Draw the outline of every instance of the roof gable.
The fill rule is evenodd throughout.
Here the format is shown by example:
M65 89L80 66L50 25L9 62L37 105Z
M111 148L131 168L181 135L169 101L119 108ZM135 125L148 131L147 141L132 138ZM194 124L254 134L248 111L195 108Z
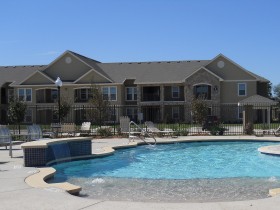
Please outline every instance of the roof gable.
M191 74L187 76L185 80L186 80L192 76L200 71L205 71L215 77L220 81L223 81L223 79L211 71L206 68L206 67L203 66L199 68Z
M92 70L89 71L83 75L75 81L74 82L74 83L79 84L85 84L102 83L109 83L113 82L109 80L102 75L92 69Z
M205 67L212 71L214 73L219 76L225 80L246 80L259 81L263 81L267 82L267 80L257 75L252 73L230 59L225 56L221 54L217 56L208 63Z
M43 71L44 73L54 80L58 77L60 77L62 81L67 81L72 82L83 75L88 71L92 68L91 67L76 57L71 54L71 53L67 51L46 67Z
M46 75L39 71L38 71L34 72L34 73L30 75L18 84L23 85L40 85L45 84L43 85L48 84L54 84L54 80L53 80Z

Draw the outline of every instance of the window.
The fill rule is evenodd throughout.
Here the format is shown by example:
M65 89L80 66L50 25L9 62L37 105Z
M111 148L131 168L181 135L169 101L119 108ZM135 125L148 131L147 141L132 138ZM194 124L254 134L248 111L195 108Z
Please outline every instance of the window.
M246 96L247 92L246 94L246 83L238 83L238 96Z
M32 89L24 89L20 88L22 89L18 89L18 97L20 101L22 101L31 102L32 100Z
M103 87L102 89L103 99L105 100L116 101L117 99L117 92L116 87Z
M24 122L28 123L32 122L32 110L31 109L27 109L25 114L24 121Z
M88 98L88 89L80 89L80 99L83 100L87 100Z
M180 91L179 86L172 86L172 98L179 98L179 95Z
M203 97L202 98L202 99L209 100L211 100L211 86L209 85L197 85L195 86L194 87L194 94L195 98Z
M137 121L137 108L135 107L129 107L127 108L126 109L126 115L131 119L129 120L136 121Z
M126 90L126 100L129 101L136 101L137 99L137 88L135 87L127 87Z
M172 107L172 118L175 119L179 119L179 107Z

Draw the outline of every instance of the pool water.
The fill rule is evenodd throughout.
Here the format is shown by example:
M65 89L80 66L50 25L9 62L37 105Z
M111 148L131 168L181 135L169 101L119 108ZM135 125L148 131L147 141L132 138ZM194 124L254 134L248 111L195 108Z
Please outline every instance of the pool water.
M83 187L82 194L96 199L117 200L150 201L189 201L193 202L229 200L242 200L264 198L268 196L268 189L280 187L280 157L276 156L265 155L258 152L259 147L275 144L271 142L252 142L209 142L181 143L164 145L148 146L142 146L135 148L118 150L111 156L100 158L63 163L53 166L58 171L53 181L51 182L66 181Z

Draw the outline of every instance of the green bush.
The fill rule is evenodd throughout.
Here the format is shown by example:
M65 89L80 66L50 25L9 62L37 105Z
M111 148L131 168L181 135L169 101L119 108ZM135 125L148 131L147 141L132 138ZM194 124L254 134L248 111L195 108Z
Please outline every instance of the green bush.
M100 128L96 131L98 132L96 133L102 137L107 137L112 136L112 133L111 128Z
M247 123L245 127L244 132L246 135L252 135L254 133L253 130L253 124L251 123Z
M225 130L226 130L226 129L220 126L212 126L210 129L210 134L213 135L223 135Z

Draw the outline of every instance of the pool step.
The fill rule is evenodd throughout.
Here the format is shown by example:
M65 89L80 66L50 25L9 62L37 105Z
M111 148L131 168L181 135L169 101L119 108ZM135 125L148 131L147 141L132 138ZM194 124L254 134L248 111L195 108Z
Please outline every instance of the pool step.
M38 168L39 172L30 176L25 179L25 182L32 187L37 188L58 188L66 191L71 194L79 194L82 188L79 186L74 185L67 182L57 183L46 183L45 180L51 177L55 174L56 170L53 168L50 167L46 168Z

